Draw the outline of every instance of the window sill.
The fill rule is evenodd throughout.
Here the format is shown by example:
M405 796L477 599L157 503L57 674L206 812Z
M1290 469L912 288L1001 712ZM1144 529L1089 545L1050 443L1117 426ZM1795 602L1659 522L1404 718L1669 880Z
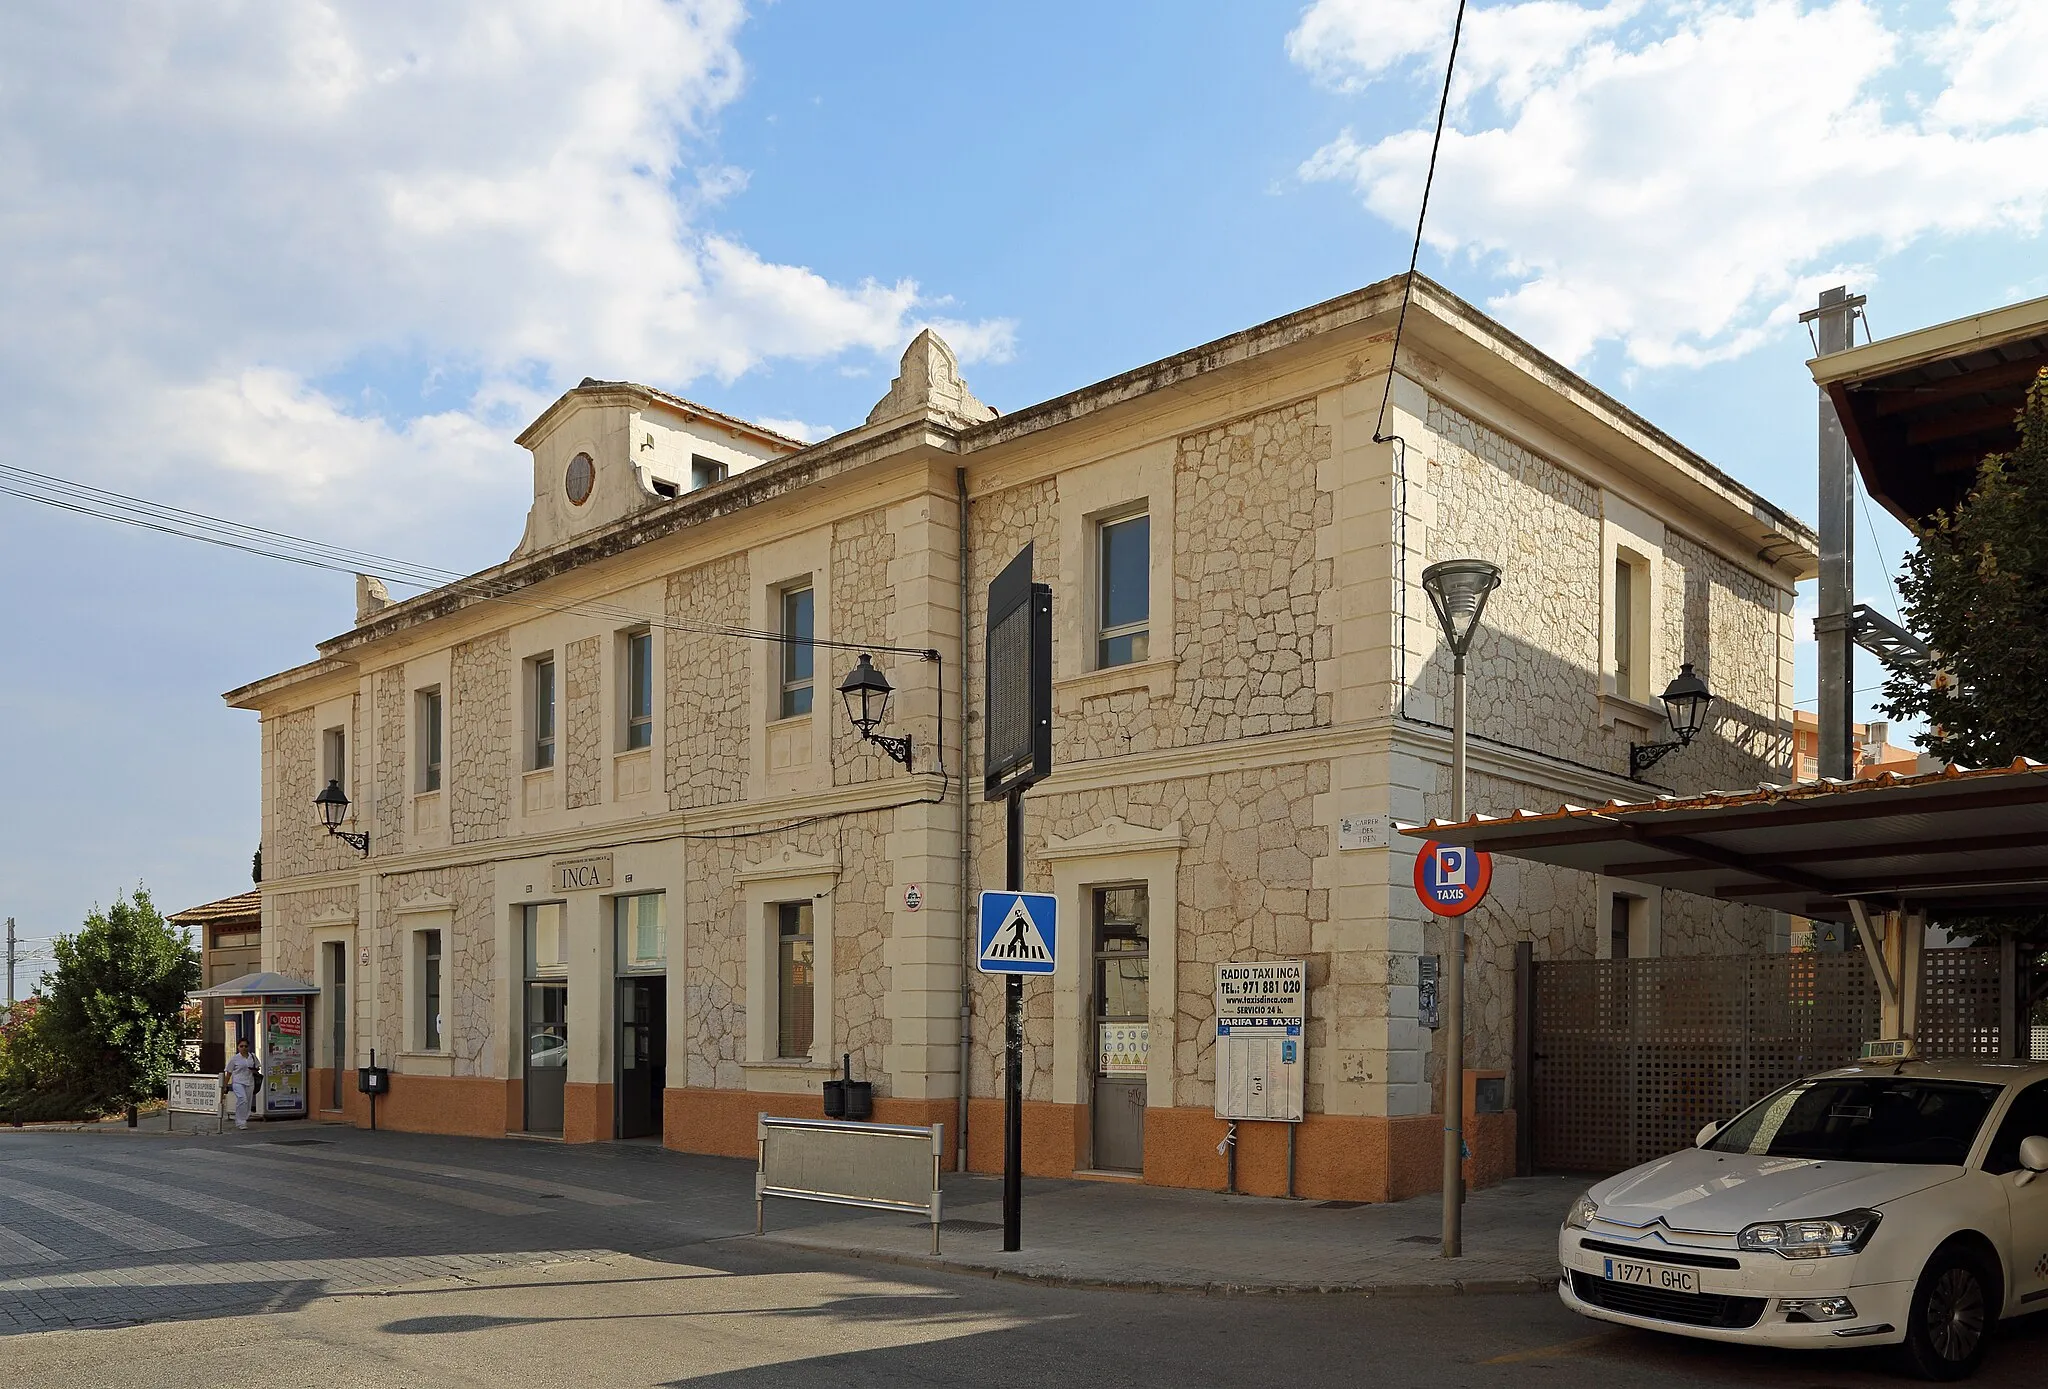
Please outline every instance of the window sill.
M837 1074L837 1067L830 1063L811 1059L790 1058L750 1061L740 1062L742 1070L799 1072L821 1072Z
M1102 668L1054 680L1055 694L1075 699L1097 698L1142 688L1155 697L1172 696L1179 662L1174 657Z
M523 778L529 782L551 777L555 774L556 768L552 765L544 767L530 768L523 773Z
M1627 697L1604 692L1600 697L1600 722L1603 727L1618 728L1640 736L1638 740L1652 740L1666 723L1666 716L1663 710Z

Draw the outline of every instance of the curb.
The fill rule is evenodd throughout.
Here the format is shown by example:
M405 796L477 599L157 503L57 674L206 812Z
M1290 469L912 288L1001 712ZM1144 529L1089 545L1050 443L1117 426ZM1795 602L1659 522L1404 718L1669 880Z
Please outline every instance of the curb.
M889 1251L851 1249L776 1236L741 1235L731 1239L755 1239L806 1252L1069 1290L1237 1297L1334 1296L1400 1298L1541 1293L1554 1291L1560 1279L1554 1274L1485 1279L1455 1279L1442 1282L1344 1282L1324 1284L1260 1284L1217 1281L1129 1280L1059 1274L952 1261L941 1257Z

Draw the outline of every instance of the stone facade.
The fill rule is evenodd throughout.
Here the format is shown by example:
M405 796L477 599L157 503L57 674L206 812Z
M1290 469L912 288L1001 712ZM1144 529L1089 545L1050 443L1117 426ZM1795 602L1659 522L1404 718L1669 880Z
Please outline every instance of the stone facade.
M450 692L447 707L447 776L450 834L454 844L468 844L495 838L503 834L513 806L518 733L512 714L514 699L510 634L502 631L456 645L452 652Z
M568 643L564 649L564 712L566 803L573 810L600 804L603 783L602 638L594 636Z
M697 440L752 428L698 407L636 417L669 397L616 383L579 386L521 437L535 456L535 501L520 551L491 582L535 590L531 605L482 606L451 590L372 610L316 663L236 694L266 717L267 959L310 972L314 943L349 931L371 960L350 993L364 1015L350 1035L402 1059L394 1123L490 1133L548 1117L534 1097L560 1089L564 1138L604 1138L624 1114L620 978L633 969L666 1014L664 1139L696 1151L750 1154L755 1114L812 1112L844 1054L888 1121L957 1124L965 1101L968 1160L987 1166L1003 1042L1002 984L968 962L972 898L1005 878L1005 807L980 795L987 583L1027 544L1054 597L1054 774L1025 798L1025 884L1061 901L1061 965L1024 989L1031 1171L1063 1175L1093 1162L1095 893L1143 884L1152 903L1143 1168L1151 1181L1210 1184L1215 1164L1214 970L1227 961L1301 959L1308 974L1303 1189L1374 1200L1425 1188L1446 1084L1417 1003L1418 960L1445 942L1412 890L1414 842L1387 827L1448 813L1450 671L1418 580L1428 560L1470 553L1504 566L1472 664L1470 809L1495 813L1648 794L1625 778L1629 749L1658 713L1613 655L1613 564L1643 565L1647 675L1659 685L1689 659L1719 696L1708 731L1657 769L1674 787L1753 785L1789 762L1791 583L1809 559L1797 525L1633 421L1451 300L1416 300L1415 365L1390 383L1392 446L1375 434L1395 298L1368 295L1008 416L979 406L936 339L921 339L868 427L799 451L750 435L761 467L674 499L643 487L643 451L679 467ZM1767 949L1781 926L1769 913L1507 861L1469 918L1472 1067L1509 1065L1516 944L1554 960L1602 952L1616 898L1640 899L1643 942L1667 954ZM884 732L917 740L913 771L857 738L835 694L848 654L818 652L812 715L780 719L773 624L782 587L810 577L826 639L871 644L898 693ZM1142 512L1150 517L1148 652L1131 664L1099 669L1099 526ZM364 712L375 735L348 772L377 853L367 861L318 832L309 805L321 728ZM815 1040L808 1056L778 1056L777 909L800 899L813 908ZM656 747L621 753L620 640L644 621L659 648ZM409 1053L409 953L419 929L444 930L444 1044ZM444 796L413 796L412 689L446 687ZM556 764L524 773L530 660L550 652L560 665ZM615 933L618 898L665 894L666 960L627 959ZM574 457L596 471L587 513L561 487ZM541 951L530 982L522 933L530 915ZM1340 849L1340 820L1378 829Z
M670 625L666 647L667 731L666 787L670 806L677 810L736 802L745 799L752 730L749 702L755 653L752 643L698 634L730 626L748 609L748 569L744 556L700 566L666 579L665 617Z

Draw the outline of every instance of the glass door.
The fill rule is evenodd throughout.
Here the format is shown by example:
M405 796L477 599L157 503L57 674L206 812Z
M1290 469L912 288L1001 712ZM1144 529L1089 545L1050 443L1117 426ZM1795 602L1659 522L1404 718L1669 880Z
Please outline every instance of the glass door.
M347 1015L347 943L330 941L325 948L327 956L327 988L330 1005L329 1022L331 1078L330 1108L342 1110L346 1091L344 1081L348 1058Z
M564 1100L568 1055L567 982L534 981L527 984L525 1017L526 1057L524 1092L524 1130L534 1133L560 1134L563 1128Z
M1149 1047L1149 919L1147 889L1140 885L1097 890L1093 895L1095 1057L1092 1104L1093 1166L1103 1170L1142 1171L1144 1163L1144 1127Z

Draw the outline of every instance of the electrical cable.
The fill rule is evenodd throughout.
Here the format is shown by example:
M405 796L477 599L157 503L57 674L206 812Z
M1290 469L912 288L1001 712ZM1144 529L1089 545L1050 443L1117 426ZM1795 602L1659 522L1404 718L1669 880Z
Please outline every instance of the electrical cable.
M1407 312L1412 295L1429 198L1436 170L1466 6L1466 0L1459 0L1447 61L1444 82L1411 254L1411 262L1404 286L1390 358L1387 379L1373 437L1375 442L1385 442L1382 433Z

